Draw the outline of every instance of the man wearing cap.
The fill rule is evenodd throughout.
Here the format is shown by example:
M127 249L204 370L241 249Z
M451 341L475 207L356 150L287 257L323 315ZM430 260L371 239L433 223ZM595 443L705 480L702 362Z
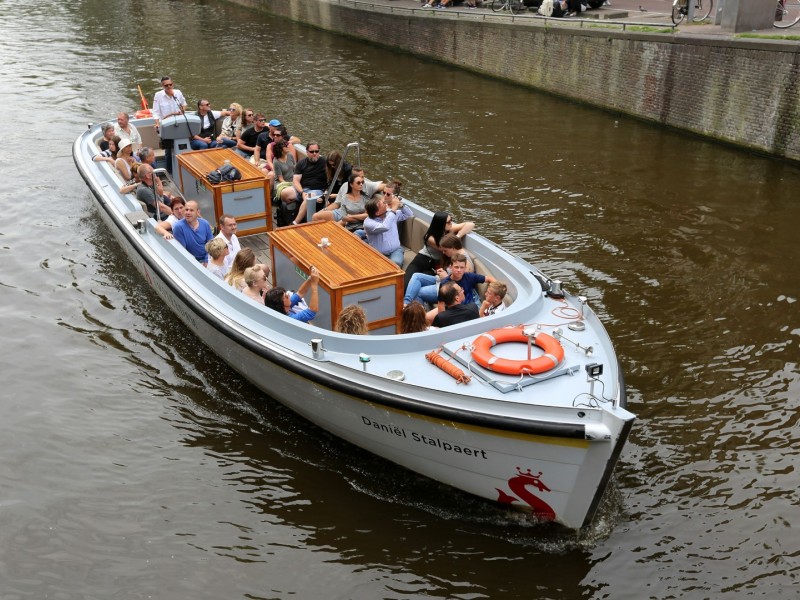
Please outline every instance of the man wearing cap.
M152 114L155 120L156 131L159 130L160 122L168 117L184 114L187 107L185 98L181 92L175 88L171 77L166 76L161 78L161 84L163 89L155 94L153 102ZM168 173L172 174L172 164L173 144L174 140L162 140L162 146L165 151L165 156Z
M256 159L255 165L267 171L272 171L271 159L268 160L267 153L267 148L272 142L273 132L281 127L281 123L276 119L269 121L268 126L261 131L257 138L254 148L254 155Z
M123 112L119 112L117 115L117 121L114 125L114 134L118 136L122 139L129 139L133 146L133 152L136 153L142 146L142 139L136 127L129 123L129 117L127 113Z

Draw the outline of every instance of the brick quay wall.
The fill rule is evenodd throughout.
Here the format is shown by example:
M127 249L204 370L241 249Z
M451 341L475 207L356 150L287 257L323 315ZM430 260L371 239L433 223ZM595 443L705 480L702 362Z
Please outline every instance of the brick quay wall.
M345 0L231 0L232 2L329 31L397 49L594 106L687 131L735 145L798 161L800 152L800 44L788 41L720 36L636 32L596 27L575 28L543 23L542 19L524 19L513 24L509 18L477 15L472 12L406 10L389 3L358 3Z

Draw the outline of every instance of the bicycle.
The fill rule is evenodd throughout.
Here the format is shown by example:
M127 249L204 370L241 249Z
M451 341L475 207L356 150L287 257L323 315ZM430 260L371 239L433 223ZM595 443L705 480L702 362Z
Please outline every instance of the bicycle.
M711 13L713 6L713 0L674 0L672 10L672 21L674 25L679 25L688 14L689 2L694 2L694 11L693 22L699 23L707 19Z
M495 12L500 12L505 10L513 14L520 14L526 9L523 0L492 0L491 9Z
M784 29L791 27L800 22L800 0L777 0L775 19L773 25L776 28Z

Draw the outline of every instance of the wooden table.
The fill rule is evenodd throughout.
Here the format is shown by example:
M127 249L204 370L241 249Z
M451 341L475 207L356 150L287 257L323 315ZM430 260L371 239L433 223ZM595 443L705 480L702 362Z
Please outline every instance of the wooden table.
M226 148L211 149L181 153L177 157L179 167L180 185L187 200L198 200L202 216L216 225L221 214L230 214L236 218L238 226L237 235L242 236L272 230L271 182L263 172L233 150ZM208 181L207 174L223 165L227 160L240 171L242 177L239 181L213 184Z
M366 311L370 332L397 334L403 298L403 271L391 261L352 233L333 222L320 222L282 228L269 233L274 284L295 291L306 278L313 265L320 271L320 308L313 324L331 329L343 307L352 304L360 305ZM322 237L328 238L330 245L326 248L321 247Z

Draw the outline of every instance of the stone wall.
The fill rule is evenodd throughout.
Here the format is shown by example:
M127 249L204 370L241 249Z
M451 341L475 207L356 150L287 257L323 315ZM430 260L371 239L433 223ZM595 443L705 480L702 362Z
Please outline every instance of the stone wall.
M379 38L382 44L553 94L759 151L800 161L800 45L787 41L721 38L709 36L626 32L613 29L549 26L537 19L521 25L493 19L459 18L441 11L402 10L389 6L357 4L342 0L232 0L233 2L334 32L373 42Z

